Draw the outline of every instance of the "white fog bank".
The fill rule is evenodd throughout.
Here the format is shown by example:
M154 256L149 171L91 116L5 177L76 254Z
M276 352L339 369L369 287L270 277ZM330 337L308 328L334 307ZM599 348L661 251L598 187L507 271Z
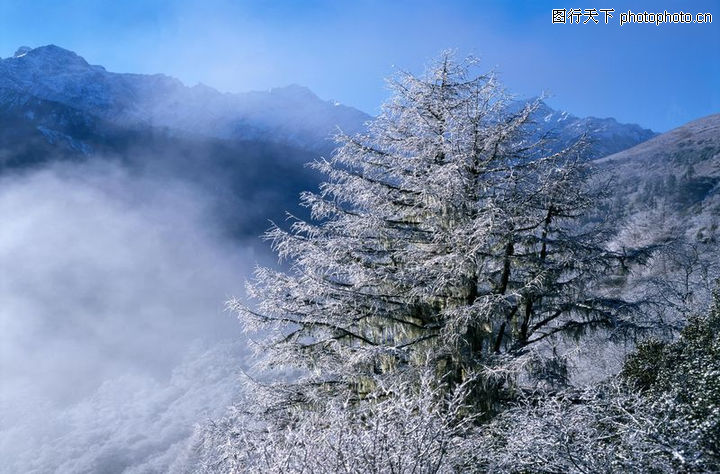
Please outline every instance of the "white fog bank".
M21 175L5 175L0 181L0 457L7 472L161 472L196 423L221 413L233 397L246 354L238 322L223 309L228 297L242 293L242 284L258 258L240 244L227 240L210 212L211 202L183 183L156 182L151 178L133 175L114 165L93 166L72 164Z

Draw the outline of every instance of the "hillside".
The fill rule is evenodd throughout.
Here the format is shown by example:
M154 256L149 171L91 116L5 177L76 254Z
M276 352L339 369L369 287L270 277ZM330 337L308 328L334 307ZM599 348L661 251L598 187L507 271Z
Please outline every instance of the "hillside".
M682 234L691 241L702 243L716 243L720 238L720 128L720 113L696 120L622 152L597 160L598 166L615 179L614 196L616 209L632 220L651 219L654 231L646 235L657 239L669 236Z
M306 88L294 85L262 92L251 92L240 94L226 94L201 84L188 88L178 80L163 74L146 75L108 72L103 66L91 65L75 53L54 45L32 48L22 48L11 58L0 60L0 103L12 102L18 104L17 96L25 96L58 103L121 126L140 126L158 128L167 128L202 136L225 139L260 139L309 147L322 147L325 140L339 127L351 133L356 131L370 116L353 108L322 100Z

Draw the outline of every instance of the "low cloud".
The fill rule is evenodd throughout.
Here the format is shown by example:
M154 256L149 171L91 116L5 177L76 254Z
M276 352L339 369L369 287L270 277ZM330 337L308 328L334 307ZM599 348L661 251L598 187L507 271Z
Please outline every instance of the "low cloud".
M246 355L238 322L223 309L226 298L241 293L243 281L261 255L256 255L249 246L226 238L220 223L212 214L214 203L190 185L133 174L113 165L66 164L19 175L5 175L0 181L0 302L0 420L0 459L16 472L83 472L162 471L167 459L197 423L220 412L229 403Z

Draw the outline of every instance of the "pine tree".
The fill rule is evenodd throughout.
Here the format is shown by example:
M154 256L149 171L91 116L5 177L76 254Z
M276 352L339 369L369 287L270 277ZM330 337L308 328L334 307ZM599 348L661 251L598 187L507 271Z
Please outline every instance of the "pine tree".
M589 169L581 160L582 144L553 152L548 137L538 137L532 122L538 101L517 107L493 74L473 75L475 61L456 62L451 54L445 54L420 78L404 72L390 84L394 94L364 135L338 137L340 145L331 160L321 160L313 165L329 177L317 193L304 193L301 201L311 209L312 221L295 220L289 231L276 226L267 233L280 257L290 263L289 272L260 268L247 291L257 304L254 308L237 301L232 303L249 330L262 330L265 339L260 348L269 367L300 369L299 378L287 387L285 402L318 402L332 396L361 400L379 381L395 377L412 377L416 368L434 367L440 380L457 384L479 370L494 368L496 376L483 377L474 394L482 408L490 410L506 381L505 370L547 340L560 336L579 337L588 330L630 328L633 304L612 296L614 279L645 253L606 249L606 230L595 214L600 194L591 190Z

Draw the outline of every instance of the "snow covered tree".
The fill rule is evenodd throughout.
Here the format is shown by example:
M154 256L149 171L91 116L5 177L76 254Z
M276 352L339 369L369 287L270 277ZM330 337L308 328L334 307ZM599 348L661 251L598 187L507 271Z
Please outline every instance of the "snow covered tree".
M466 402L470 379L448 391L439 388L432 372L425 370L415 382L393 380L389 385L380 384L366 402L350 405L334 398L317 410L309 411L295 406L296 419L292 426L276 429L264 420L262 409L251 400L238 406L222 419L199 428L177 472L208 473L276 473L299 472L326 473L419 473L482 472L479 463L483 439L476 435L475 417Z
M484 426L483 438L474 441L483 447L485 472L561 472L576 473L599 472L720 472L720 313L720 285L714 293L714 301L708 311L688 318L689 322L676 341L669 343L651 340L644 343L628 358L620 375L581 390L571 389L551 394L536 394L502 413Z
M581 160L582 144L553 152L549 137L538 137L532 122L537 102L518 107L492 74L473 75L475 61L455 61L451 53L442 55L421 78L405 73L389 83L394 94L364 135L339 137L340 146L332 158L314 164L329 177L318 193L304 193L301 201L312 210L312 222L296 220L289 231L276 227L267 233L280 257L291 264L288 272L261 268L247 290L256 306L232 301L247 329L262 331L259 348L268 367L298 370L292 383L283 386L283 403L320 404L331 398L359 401L392 378L414 378L429 366L450 388L481 372L472 394L478 409L491 411L519 365L542 356L538 350L530 360L526 355L552 338L563 336L578 337L590 330L602 329L615 331L632 327L632 304L616 296L615 279L645 253L605 247L607 233L595 211L600 194L591 190L589 169ZM532 363L547 378L562 376L552 363Z
M692 317L678 339L671 343L647 341L627 360L622 373L583 388L525 392L494 417L482 424L469 395L477 378L470 377L450 390L438 383L432 366L417 372L417 380L381 380L371 394L354 404L334 398L310 411L299 405L288 407L293 422L278 429L275 416L267 417L266 405L256 403L259 397L278 397L277 389L252 382L251 398L243 400L224 418L199 428L174 472L349 472L445 473L456 472L538 473L639 472L720 472L720 300L720 285L709 310Z

